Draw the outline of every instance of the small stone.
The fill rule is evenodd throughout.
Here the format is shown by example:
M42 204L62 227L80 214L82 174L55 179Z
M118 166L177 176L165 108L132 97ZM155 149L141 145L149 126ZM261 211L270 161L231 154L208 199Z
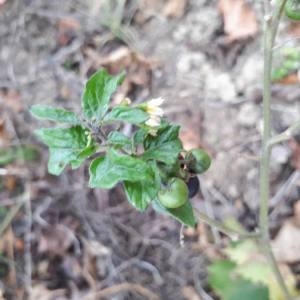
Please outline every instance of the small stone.
M193 69L197 69L201 67L201 66L205 61L205 56L201 53L191 53L189 54L185 54L180 57L177 63L177 71L181 73L187 73L191 71Z
M259 120L260 116L260 111L258 107L255 104L251 103L247 103L243 105L242 105L237 118L239 124L246 127L251 127L256 125Z
M289 150L286 146L282 145L275 145L272 149L271 160L277 164L278 164L282 165L287 163L289 159L290 155L290 151Z
M206 90L206 95L208 99L219 99L225 102L231 102L235 99L236 95L236 92L235 87L229 74L227 73L221 73L217 74L212 70L208 76L207 76L205 84Z

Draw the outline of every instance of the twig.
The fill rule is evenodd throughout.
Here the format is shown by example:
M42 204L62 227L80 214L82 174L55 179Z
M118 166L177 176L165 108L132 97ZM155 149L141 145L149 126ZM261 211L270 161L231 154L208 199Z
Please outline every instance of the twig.
M231 228L230 228L224 224L211 218L207 215L206 214L201 212L195 208L193 208L194 213L197 219L204 222L212 227L216 228L218 231L226 235L232 239L233 240L244 239L251 238L255 238L259 237L259 233L256 232L252 233L243 232L237 231Z
M142 269L144 269L151 273L152 276L154 281L157 285L161 285L165 282L164 281L157 268L153 265L146 261L144 261L134 258L131 259L122 263L117 267L115 269L114 274L111 275L114 276L118 274L124 270L134 265Z
M25 245L24 250L24 283L26 292L27 300L31 300L32 294L32 269L31 246L31 238L32 218L31 201L30 190L30 186L28 182L25 185L25 192L23 196L24 200L25 215L27 219L25 232L24 237L24 241ZM22 144L15 127L12 121L10 121L11 127L14 132L19 145ZM23 163L27 163L26 162L24 151L22 147L20 149L22 154L21 156Z
M126 291L135 292L150 300L159 300L159 297L153 293L153 292L138 284L130 283L122 283L104 289L95 293L92 293L85 298L85 300L88 300L93 298L94 296L98 299L111 296L111 295Z
M277 206L280 202L284 200L286 195L288 194L295 185L295 184L300 177L300 171L296 171L298 170L294 171L286 181L279 189L275 195L271 198L270 202L270 206L273 207ZM275 210L269 215L272 216Z
M267 146L270 147L271 147L275 144L283 142L288 140L298 133L300 129L300 121L298 121L283 132L269 139Z
M19 201L16 205L12 207L8 213L6 214L5 218L1 224L0 225L0 236L2 236L2 235L10 224L20 209L24 203L24 201Z

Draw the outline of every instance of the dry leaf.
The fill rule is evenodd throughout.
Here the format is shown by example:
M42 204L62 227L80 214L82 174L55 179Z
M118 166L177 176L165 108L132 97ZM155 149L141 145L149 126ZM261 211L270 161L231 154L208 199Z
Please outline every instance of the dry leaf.
M245 39L254 36L258 31L258 27L256 17L254 12L251 7L247 4L245 0L219 0L219 4L218 6L221 13L223 17L224 23L224 30L230 40L232 41Z
M7 145L10 139L6 129L5 122L5 121L0 119L0 147L5 146Z
M290 263L294 263L300 261L300 228L296 224L293 219L288 219L283 225L276 237L272 243L272 248L274 252L276 259L280 262Z
M179 18L183 16L185 12L187 4L187 0L169 0L165 6L163 12L163 14L167 17L175 18Z
M134 17L134 20L137 24L142 25L153 16L155 15L163 9L161 0L140 0L139 3L139 8L136 13Z
M18 183L17 180L18 179L14 176L9 175L4 177L4 185L6 189L10 192L14 190L16 187Z
M34 300L39 300L41 299L46 300L65 299L64 296L66 296L66 290L62 289L55 290L51 290L47 289L44 285L40 284L36 284L38 285L33 286L31 292L31 299Z
M182 142L184 149L189 150L193 149L194 148L199 148L201 144L200 137L200 135L195 132L196 131L191 128L185 128L183 127L179 134L180 139Z
M300 228L300 200L298 200L294 205L294 221L296 225Z
M24 106L22 100L21 93L15 90L2 90L4 89L0 90L0 107L2 106L6 107L5 106L11 109L15 112L18 113L23 111L24 110Z
M288 31L287 33L293 38L298 38L300 34L300 26L299 22L295 21L296 22L290 22L289 25Z
M114 98L116 103L123 100L126 96L131 90L135 86L142 86L147 87L150 83L152 71L154 68L158 67L159 64L157 60L147 58L141 54L134 51L125 46L122 46L111 52L106 56L102 56L96 51L90 48L86 48L84 52L91 61L91 65L96 68L103 67L107 69L109 73L116 74L125 69L127 71L127 75L120 89L118 94Z
M140 0L139 3L139 8L135 14L134 19L137 24L141 25L148 21L152 17L161 14L169 18L179 18L183 16L186 10L188 0L167 0L161 1L163 0Z
M200 297L197 293L194 287L190 286L186 286L181 289L182 294L184 297L184 299L189 300L202 300L202 298L200 298Z
M300 145L295 139L291 139L289 142L289 146L291 150L292 153L291 158L291 164L295 169L300 170Z
M278 81L278 82L282 84L289 85L299 84L299 75L296 73L292 73L294 74L290 74L284 77Z
M39 239L38 250L39 253L48 253L54 255L59 255L63 256L74 242L75 237L71 230L66 227L66 226L58 224L59 225L50 226L44 229Z
M76 19L72 18L66 18L59 21L57 27L58 25L58 30L57 41L60 46L65 46L69 44L73 39L76 35L76 30L77 32L80 28L80 24Z

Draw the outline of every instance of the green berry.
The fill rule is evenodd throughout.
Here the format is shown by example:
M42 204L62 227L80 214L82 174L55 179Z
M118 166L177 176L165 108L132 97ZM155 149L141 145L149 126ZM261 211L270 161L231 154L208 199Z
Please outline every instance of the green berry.
M173 209L176 208L183 206L188 200L188 192L189 194L188 188L186 184L182 179L176 178L172 178L168 183L167 187L162 189L158 194L158 198L161 203L164 207Z

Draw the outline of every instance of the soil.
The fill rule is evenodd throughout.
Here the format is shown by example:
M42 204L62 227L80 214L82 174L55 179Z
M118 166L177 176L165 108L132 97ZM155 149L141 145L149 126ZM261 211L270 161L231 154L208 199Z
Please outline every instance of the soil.
M180 224L149 209L143 215L127 203L121 186L111 191L92 190L87 187L87 166L74 170L67 169L59 178L47 173L48 150L34 137L33 130L43 125L29 115L28 108L34 104L46 104L63 107L79 112L82 88L87 77L103 65L115 71L114 61L107 63L109 54L124 47L142 56L138 62L132 60L127 68L131 82L122 92L136 102L158 97L166 98L165 113L171 120L182 125L182 138L186 147L200 146L208 150L214 160L210 170L200 178L201 192L192 201L195 206L218 219L237 218L248 230L257 227L259 158L261 145L262 103L262 66L261 31L253 38L231 42L226 39L222 18L217 8L217 1L189 0L183 15L170 18L163 14L164 1L142 2L145 6L141 10L138 1L128 1L122 13L120 27L113 27L112 19L117 19L116 11L111 12L113 18L94 1L70 0L58 1L28 0L24 1L8 0L0 6L0 145L4 149L21 144L32 145L39 151L36 160L25 162L19 161L0 167L5 171L0 188L0 207L8 208L30 191L30 206L25 206L15 217L4 237L12 239L13 257L7 246L0 245L0 251L7 253L8 259L1 258L0 265L11 266L8 261L14 259L16 263L9 275L2 276L0 287L6 299L23 299L25 286L29 283L26 271L26 249L31 248L33 299L90 299L93 293L109 287L121 288L119 292L98 299L149 299L131 286L122 290L122 283L137 284L151 291L161 299L216 299L208 288L206 268L210 257L216 256L227 239L201 224L195 229L184 229L184 245L180 244L181 232ZM288 179L298 174L291 162L292 149L286 144L281 144L273 150L271 174L274 216L271 220L271 229L276 232L286 217L293 215L293 204L300 196L299 176L294 179L294 184L287 187ZM300 86L276 83L273 87L273 133L280 133L300 118ZM288 38L290 23L286 20L280 30L279 44ZM258 21L262 19L260 4L249 2L255 10ZM285 191L278 200L277 190L283 186ZM30 212L32 223L27 220Z

